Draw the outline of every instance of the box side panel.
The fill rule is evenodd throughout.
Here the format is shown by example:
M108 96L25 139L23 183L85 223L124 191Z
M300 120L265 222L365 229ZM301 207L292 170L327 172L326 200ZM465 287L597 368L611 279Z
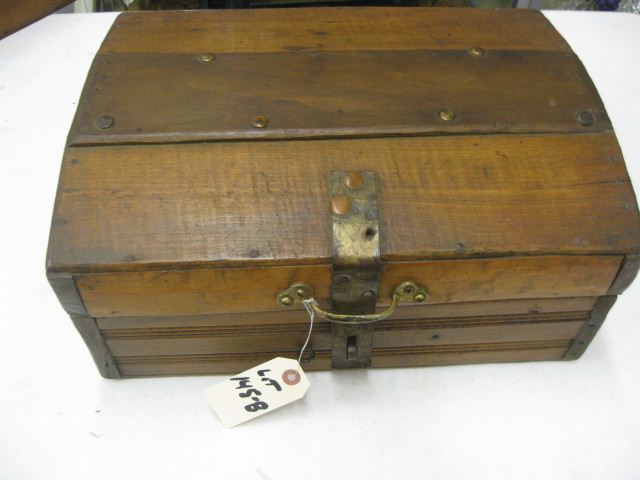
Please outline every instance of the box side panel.
M421 318L429 315L421 315L409 320L387 320L377 325L374 337L373 366L381 367L402 366L421 366L466 363L561 359L590 316L590 310L541 313L507 313L520 311L525 303L501 302L502 314L436 318ZM305 340L307 325L303 323L272 325L259 329L192 326L193 318L188 317L184 319L175 318L170 321L182 323L179 327L140 328L136 323L144 319L128 319L126 328L112 328L110 322L118 319L108 318L100 320L105 338L115 354L118 365L125 376L212 373L232 373L275 356L296 357ZM330 326L324 322L315 326L310 345L303 356L305 369L330 369ZM528 303L554 308L585 308L596 303L596 298L590 298L588 302L578 302L574 299L533 299ZM451 314L458 310L454 305L448 305ZM215 323L216 315L207 318L208 323ZM475 303L476 309L482 311L483 303ZM161 326L163 318L156 318L155 323ZM444 313L438 306L430 306Z
M102 54L137 53L267 53L301 51L344 51L450 49L465 49L471 46L500 49L552 51L570 52L570 48L542 14L531 10L511 10L467 9L463 12L456 8L338 8L324 7L297 9L265 9L193 12L134 12L120 15L101 50Z
M616 297L599 298L565 299L493 302L492 308L500 307L502 315L487 315L429 318L429 314L416 314L416 318L387 320L376 325L373 353L373 367L398 367L518 361L573 359L582 354ZM300 322L267 326L260 329L239 326L234 329L215 327L216 316L207 316L206 321L210 326L193 326L194 317L175 317L170 320L173 327L162 326L164 318L99 319L104 337L116 356L118 366L125 376L170 375L237 372L275 356L296 357L306 338L306 324ZM302 358L306 370L331 369L330 324L320 323L315 326L310 343ZM519 313L526 304L561 310L545 313ZM449 314L465 311L462 306L446 305ZM465 308L475 306L480 313L485 307L483 303L468 304ZM141 327L137 322L146 321L155 323L156 327ZM432 305L436 316L447 313L436 305ZM569 308L589 308L585 310L561 311Z
M99 55L95 60L69 139L72 146L104 144L155 143L224 140L367 137L390 135L496 133L588 133L610 131L612 127L602 103L576 55L559 52L492 50L476 56L465 49L358 52L301 52L246 54L219 54L210 62L199 61L198 54L137 54Z
M49 270L82 271L182 268L197 266L263 266L331 263L331 222L326 178L333 170L371 170L377 172L381 251L384 262L445 258L511 255L633 253L639 248L640 223L635 196L613 134L584 135L517 135L366 139L281 142L227 142L203 144L69 148L66 152L52 229L49 256Z
M107 378L120 378L120 372L109 348L105 342L103 335L97 325L96 319L89 316L77 288L75 280L72 275L66 274L49 274L48 279L61 304L70 317L87 346L101 375Z
M295 282L305 282L313 287L316 299L324 305L328 305L330 287L331 267L327 266L219 269L204 269L180 271L125 272L114 274L99 274L77 275L77 284L90 315L95 317L116 316L157 316L244 312L281 311L299 307L286 307L276 302L277 294ZM413 263L398 263L385 265L380 286L379 306L388 304L393 290L403 281L412 280L428 289L430 304L539 298L598 296L606 294L620 266L622 256L551 256L485 259L447 260Z

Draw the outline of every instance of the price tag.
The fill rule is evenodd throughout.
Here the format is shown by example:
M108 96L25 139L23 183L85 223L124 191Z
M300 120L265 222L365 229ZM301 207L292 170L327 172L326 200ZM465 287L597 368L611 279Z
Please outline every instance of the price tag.
M278 357L225 380L204 390L204 394L215 413L226 427L232 427L272 411L304 397L310 385L302 369L296 360Z

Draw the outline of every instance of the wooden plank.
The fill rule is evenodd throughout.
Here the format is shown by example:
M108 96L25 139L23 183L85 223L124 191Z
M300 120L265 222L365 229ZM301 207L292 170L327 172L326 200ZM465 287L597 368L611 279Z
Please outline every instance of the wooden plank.
M532 299L474 302L451 304L416 304L409 306L400 306L388 321L379 322L380 326L400 320L420 318L432 321L446 321L450 323L452 318L480 319L494 318L497 323L506 316L511 322L514 317L533 313L539 319L553 318L559 314L577 312L589 312L593 307L598 297L574 297L572 298ZM273 329L286 325L289 329L294 328L306 329L308 325L308 318L302 310L251 313L247 312L211 315L190 315L153 317L104 317L96 318L98 326L107 336L115 332L123 332L129 329L146 329L150 331L175 329L212 330L217 331L245 329L251 327L260 326L266 329Z
M512 324L494 325L441 326L432 327L426 324L419 327L401 328L401 326L377 327L374 337L374 347L381 348L424 346L431 345L459 345L484 343L517 342L552 340L572 340L584 324L587 317L586 311L583 315L574 314L572 318L556 321L542 321L516 322ZM253 353L266 352L287 354L292 351L299 351L308 335L306 331L288 332L262 332L258 334L248 334L238 329L235 335L212 336L208 335L184 335L178 332L171 336L143 334L136 336L106 336L106 343L113 355L118 357L131 356L176 355L236 353ZM314 350L331 350L331 328L318 328L313 334L308 347Z
M86 316L70 315L74 325L82 337L86 344L101 375L106 378L120 378L121 374L109 348L96 324L95 319Z
M583 135L513 135L260 142L71 148L66 151L53 221L47 268L51 271L98 271L205 266L253 266L331 264L329 200L324 178L333 170L372 170L378 173L382 260L386 262L444 258L511 255L632 253L640 250L640 219L634 193L622 161L614 134L587 134Z
M70 0L0 0L0 39L52 13L73 2Z
M601 297L590 314L588 321L583 326L567 350L563 358L566 360L574 360L580 358L586 350L605 320L608 313L615 303L617 296L610 295Z
M201 62L192 54L128 54L97 56L69 137L69 144L161 143L214 140L312 138L461 133L501 133L598 132L612 129L603 105L576 55L559 52L492 50L478 57L465 50L421 50L400 52L306 52L259 54L220 54L210 63ZM592 125L582 125L576 117L579 111L589 111L593 118ZM265 114L269 121L265 128L254 128L252 117ZM452 121L443 121L438 114L444 109L452 109L457 115ZM102 128L97 119L108 114L114 122L110 128Z
M87 312L73 277L71 274L59 273L50 273L46 275L50 284L62 306L69 315L84 316L88 316Z
M126 52L227 53L280 52L313 50L320 51L342 51L442 49L467 49L475 46L496 49L570 51L569 47L541 13L527 10L505 10L438 8L323 8L286 9L270 9L194 12L140 12L120 14L103 45L100 52L122 53Z
M557 342L537 342L489 345L479 349L469 349L469 346L445 349L441 347L426 347L422 349L400 349L374 352L372 367L377 368L428 366L463 364L553 360L560 360L567 348L568 342L561 341ZM123 358L118 360L120 368L124 376L175 375L214 374L237 373L270 359L274 355L265 355L248 357L228 355L187 355L189 356ZM316 357L304 366L305 370L327 370L331 368L330 352L317 352Z
M625 255L625 256L620 269L608 293L610 295L618 295L623 293L630 285L636 277L640 266L640 255Z
M187 315L209 313L256 312L288 309L276 303L276 293L287 288L294 280L311 284L319 301L326 304L329 297L331 267L327 266L314 266L228 269L203 269L159 272L151 271L78 275L77 284L89 313L96 317L125 316ZM385 265L380 287L380 305L388 304L393 289L401 282L410 279L426 287L430 294L429 304L535 298L583 296L597 296L605 294L623 258L619 256L550 256L546 257L516 257L488 259L447 260L416 263L398 263Z

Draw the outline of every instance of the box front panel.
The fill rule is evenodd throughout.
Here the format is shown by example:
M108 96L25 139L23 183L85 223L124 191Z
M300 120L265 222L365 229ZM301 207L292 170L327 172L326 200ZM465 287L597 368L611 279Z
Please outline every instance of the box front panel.
M579 298L536 299L419 306L400 308L392 318L376 324L374 338L373 367L433 365L463 363L561 359L588 319L597 300L596 296ZM107 317L96 319L100 330L123 376L159 374L230 373L275 356L296 357L307 336L309 324L305 312L291 312L281 315L277 312L245 314L156 317ZM330 369L331 343L330 324L317 321L304 359L305 369Z

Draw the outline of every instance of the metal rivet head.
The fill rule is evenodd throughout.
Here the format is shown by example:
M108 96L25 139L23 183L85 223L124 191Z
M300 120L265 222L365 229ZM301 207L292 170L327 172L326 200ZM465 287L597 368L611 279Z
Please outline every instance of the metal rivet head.
M439 112L439 117L444 121L451 121L455 120L457 116L455 112L449 109L444 109Z
M485 50L483 48L479 47L472 47L469 51L472 55L477 56L481 56L485 54Z
M203 53L198 56L198 61L205 63L207 63L212 61L215 59L215 55L214 55L210 53Z
M371 290L367 290L362 293L363 297L367 298L371 298L375 296L375 293Z
M418 303L423 302L427 299L426 298L425 294L421 293L418 293L414 296L413 300Z
M361 188L364 183L364 179L363 175L359 172L349 172L346 177L345 181L345 185L350 189L356 190Z
M584 126L589 126L593 124L594 120L593 115L590 113L586 111L582 111L577 114L577 121Z
M115 122L114 118L110 116L106 115L103 115L96 120L96 126L101 129L107 129L113 126Z
M300 287L299 286L296 290L295 289L296 293L299 297L307 299L306 298L308 297L308 293L304 288Z
M285 295L281 297L280 302L283 305L287 306L291 306L293 303L293 299L292 297L288 295Z
M255 128L264 128L268 125L269 121L267 117L263 115L257 115L252 118L251 125Z
M331 202L331 210L333 214L340 215L344 215L350 212L351 208L351 202L349 198L345 195L340 195L332 197Z

